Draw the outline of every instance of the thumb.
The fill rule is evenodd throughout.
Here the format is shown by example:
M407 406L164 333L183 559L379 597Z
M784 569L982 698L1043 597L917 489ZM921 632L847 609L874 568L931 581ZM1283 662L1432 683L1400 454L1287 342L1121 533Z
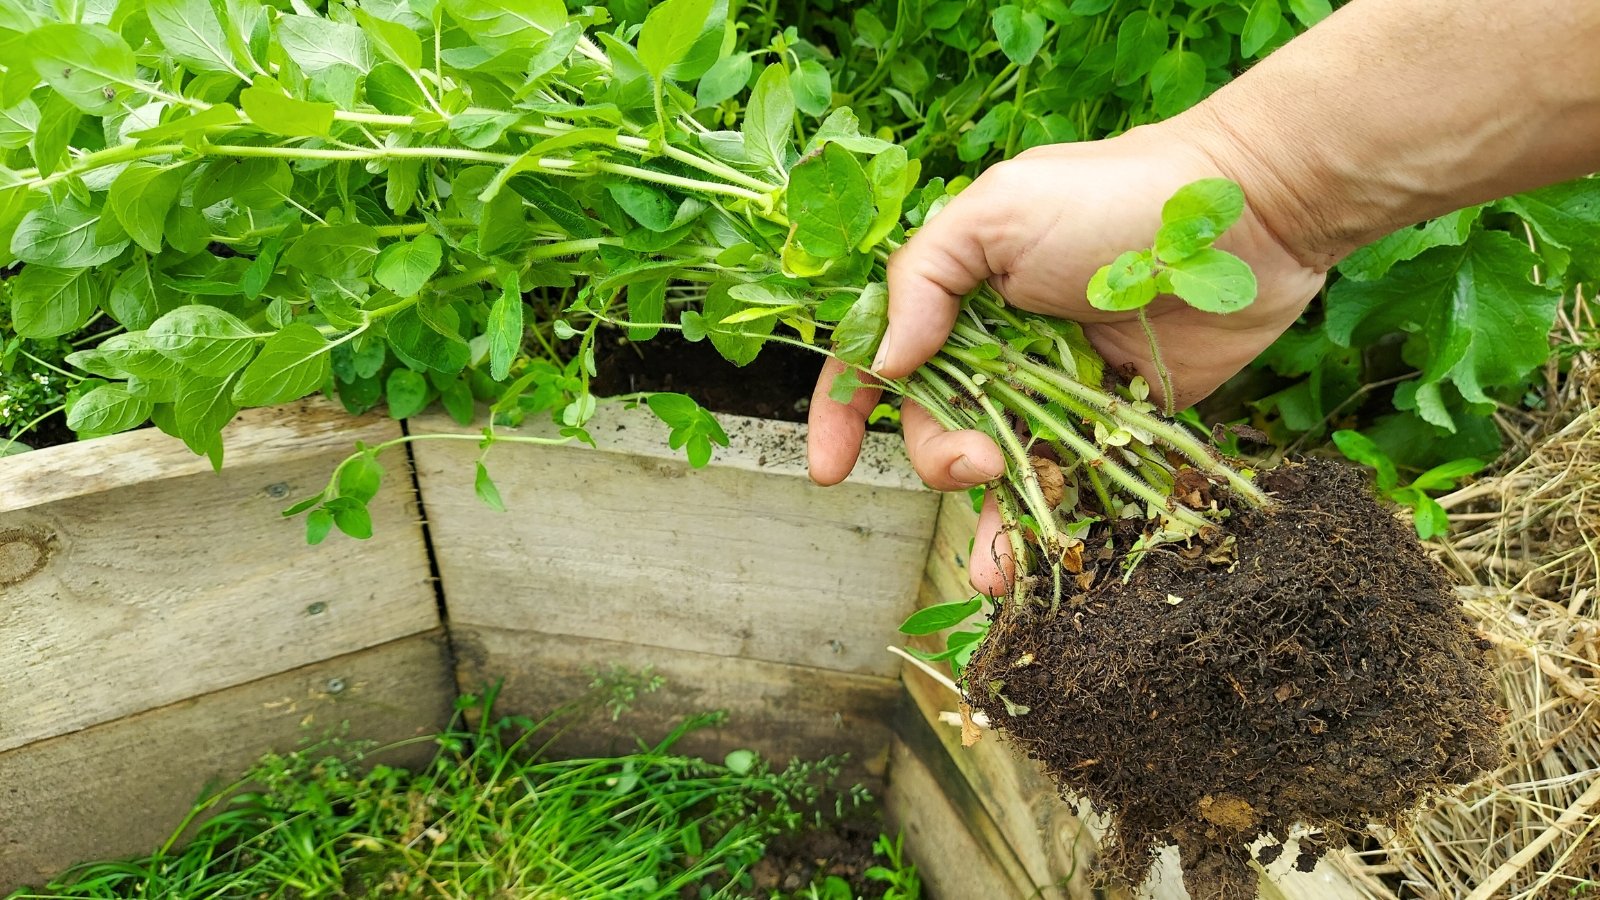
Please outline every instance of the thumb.
M981 179L951 201L891 256L888 265L888 326L872 366L872 372L888 378L903 378L936 354L947 339L959 313L961 299L995 273L988 260L981 235L987 214L981 197Z

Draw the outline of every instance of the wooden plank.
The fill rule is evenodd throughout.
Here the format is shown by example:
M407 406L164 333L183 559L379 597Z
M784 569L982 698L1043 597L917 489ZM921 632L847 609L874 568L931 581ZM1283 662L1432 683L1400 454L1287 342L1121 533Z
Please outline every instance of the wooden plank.
M903 833L909 859L917 866L928 898L939 900L1020 900L1036 896L1034 886L968 788L937 771L938 761L918 752L897 733L890 755L890 786L882 801L889 826Z
M456 623L643 644L698 653L755 659L888 677L898 672L898 661L883 651L914 604L939 499L917 483L892 435L870 435L860 478L834 488L818 488L804 474L804 429L795 424L722 416L733 444L706 469L692 470L666 443L666 429L646 410L609 407L588 426L601 447L497 447L488 463L511 514L488 515L471 488L476 445L456 441L420 442L415 453L442 582ZM417 430L458 430L446 420L430 419Z
M676 746L682 752L718 760L730 750L748 748L781 763L793 758L814 759L848 752L853 758L846 771L853 777L881 778L890 737L889 720L901 688L895 679L612 641L456 625L452 631L461 691L473 692L504 678L498 711L541 717L590 693L595 674L618 667L635 673L645 669L666 680L658 692L639 695L631 710L616 723L604 715L582 720L555 748L561 755L594 755L624 752L661 739L688 716L723 709L729 714L724 725L695 732Z
M350 738L390 743L436 732L447 725L453 709L454 687L442 638L436 632L397 641L0 754L0 896L26 883L38 884L74 863L150 852L170 835L205 789L237 779L264 753L289 751L348 722ZM432 757L432 744L421 742L380 757L389 764L421 766Z
M399 435L398 423L373 417L354 418L319 402L270 410L251 410L228 428L228 464L217 474L170 437L143 431L0 460L7 512L0 513L0 682L0 750L9 749L435 628L439 625L436 599L406 458L397 450L384 457L390 476L371 505L376 537L360 542L335 534L317 548L305 544L303 520L279 515L292 500L318 491L358 440L373 444Z

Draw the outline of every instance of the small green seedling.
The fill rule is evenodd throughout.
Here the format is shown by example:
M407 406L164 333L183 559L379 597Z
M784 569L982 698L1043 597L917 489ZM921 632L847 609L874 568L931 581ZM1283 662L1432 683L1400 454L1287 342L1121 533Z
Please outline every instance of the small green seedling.
M1331 435L1340 452L1352 461L1371 467L1375 471L1376 485L1380 493L1390 501L1412 509L1414 526L1420 539L1427 540L1448 535L1450 524L1446 511L1429 493L1451 490L1462 480L1482 470L1487 465L1483 460L1471 458L1453 460L1427 470L1408 484L1401 486L1396 465L1371 439L1353 430L1340 430Z
M1246 206L1242 188L1226 178L1210 178L1193 182L1179 189L1162 207L1162 224L1151 248L1125 252L1110 264L1099 269L1088 284L1088 301L1096 308L1109 311L1136 311L1150 343L1151 353L1163 385L1168 415L1174 414L1170 374L1162 362L1159 346L1145 308L1160 295L1174 295L1196 309L1219 314L1234 313L1255 301L1258 287L1254 274L1244 260L1212 245L1241 218Z

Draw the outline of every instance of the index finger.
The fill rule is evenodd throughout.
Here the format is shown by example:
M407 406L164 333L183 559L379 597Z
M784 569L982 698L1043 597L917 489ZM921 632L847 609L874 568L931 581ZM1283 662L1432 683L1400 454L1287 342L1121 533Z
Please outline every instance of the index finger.
M858 457L866 429L867 420L882 393L880 388L865 388L856 390L849 403L840 403L830 396L835 378L847 370L843 361L829 357L820 372L808 411L807 447L810 476L818 484L828 486L836 484L848 477Z

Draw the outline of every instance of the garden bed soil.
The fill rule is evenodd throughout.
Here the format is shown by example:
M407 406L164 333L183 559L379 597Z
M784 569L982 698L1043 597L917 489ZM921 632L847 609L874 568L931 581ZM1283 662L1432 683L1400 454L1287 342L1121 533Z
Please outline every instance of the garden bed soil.
M1111 814L1113 829L1104 855L1111 874L1135 884L1149 871L1155 849L1176 843L1182 853L1185 884L1195 900L1255 897L1257 881L1246 848L1256 836L1284 837L1296 822L1321 830L1324 836L1301 841L1296 867L1308 872L1323 853L1376 822L1397 826L1406 812L1448 786L1469 781L1500 762L1502 714L1494 700L1487 651L1440 567L1426 556L1411 531L1375 502L1362 474L1329 460L1287 464L1259 478L1281 505L1274 511L1238 511L1210 545L1150 552L1125 582L1120 558L1102 559L1095 582L1050 613L1047 602L1003 602L968 673L972 702L1059 784ZM1284 852L1274 841L1262 852L1264 861Z
M865 874L871 867L885 865L885 861L874 854L874 845L882 831L882 824L867 817L856 817L828 823L824 827L780 836L770 841L765 855L751 870L753 886L761 897L776 891L784 896L798 895L811 885L819 885L830 875L850 883L853 897L871 900L884 897L886 889L885 883L867 878Z
M596 359L598 374L592 386L596 395L609 396L645 391L674 391L686 394L713 412L792 422L804 422L822 358L818 354L775 342L765 345L755 360L740 368L722 357L708 341L690 342L668 333L647 342L632 342L619 332L604 332L597 346Z

